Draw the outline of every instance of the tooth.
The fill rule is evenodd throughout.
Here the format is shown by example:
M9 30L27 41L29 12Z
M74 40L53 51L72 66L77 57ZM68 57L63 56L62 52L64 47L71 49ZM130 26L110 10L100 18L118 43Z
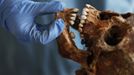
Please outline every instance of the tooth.
M76 17L76 14L71 14L71 16Z
M82 32L82 28L79 28L79 32Z
M81 24L79 24L79 27L83 27L83 25Z
M82 34L80 34L80 37L83 38L85 36Z
M71 20L75 20L77 18L75 17L70 17Z
M84 20L88 18L84 15L82 15L81 18L82 19Z
M69 22L72 26L74 23L74 21L69 21Z
M92 6L88 4L86 4L86 8L87 6L88 8Z
M75 36L74 32L70 32L71 37L72 37L74 40Z
M75 9L74 7L73 12L78 12L80 10L76 8Z
M80 23L83 23L81 24L85 23L85 20L81 20Z
M83 10L82 15L88 15L88 14L85 10L84 12Z
M125 22L125 19L124 18L116 17L123 22Z
M88 8L84 8L83 11L88 12L90 10Z
M94 7L89 4L86 4L86 7L94 9Z
M134 31L134 27L132 27L133 32Z

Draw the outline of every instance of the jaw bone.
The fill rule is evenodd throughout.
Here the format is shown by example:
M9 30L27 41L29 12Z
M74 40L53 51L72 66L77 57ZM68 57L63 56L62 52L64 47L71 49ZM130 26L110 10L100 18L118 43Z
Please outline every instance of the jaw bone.
M77 14L77 12L80 10L76 8L67 8L65 9L63 10L65 11L58 12L56 15L56 19L61 18L63 19L66 24L67 22L67 25L73 25L75 20L76 20Z

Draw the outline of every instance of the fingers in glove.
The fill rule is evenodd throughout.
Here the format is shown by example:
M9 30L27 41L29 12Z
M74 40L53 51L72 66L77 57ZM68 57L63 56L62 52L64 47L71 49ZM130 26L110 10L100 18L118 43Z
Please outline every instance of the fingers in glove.
M54 13L59 12L64 10L64 8L61 2L57 1L53 1L49 2L34 2L35 8L36 15L37 14L47 14L52 13L50 14Z
M33 24L31 28L29 28L29 32L26 34L28 34L30 38L42 43L42 44L46 44L57 38L62 32L64 28L64 21L61 19L59 19L55 21L50 25L46 25L50 27L45 27L44 30L38 30L40 29L36 26L39 26L35 23Z

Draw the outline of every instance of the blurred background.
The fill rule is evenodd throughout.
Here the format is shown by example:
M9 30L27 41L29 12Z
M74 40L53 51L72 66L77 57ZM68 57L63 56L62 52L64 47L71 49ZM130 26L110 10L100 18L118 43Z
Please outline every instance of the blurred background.
M23 42L15 39L15 37L1 28L0 29L0 75L75 75L75 70L78 69L79 69L80 65L77 63L67 59L61 57L59 53L58 54L58 49L56 40L55 40L50 43L46 45L43 45L39 43L34 42ZM115 0L58 0L62 2L66 8L79 8L81 11L82 9L86 3L88 3L100 10L110 10L122 13L129 12L134 12L134 0L116 0L116 3ZM80 44L80 40L79 33L73 29L71 29L74 33L75 31L76 36L75 40L77 47L82 48L80 49L85 48ZM40 18L39 17L38 21L44 23L46 23L51 19L50 16L44 16ZM43 2L46 1L51 1L49 0L34 0L37 1Z

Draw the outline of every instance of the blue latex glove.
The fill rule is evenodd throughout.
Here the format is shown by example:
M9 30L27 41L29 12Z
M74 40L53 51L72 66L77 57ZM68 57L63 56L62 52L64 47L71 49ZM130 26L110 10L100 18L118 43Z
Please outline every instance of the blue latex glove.
M61 11L65 10L64 9L61 3L57 1L45 2L35 2L27 0L1 0L0 3L0 25L1 25L7 30L17 37L18 39L25 40L35 40L40 42L44 44L48 43L60 35L64 28L64 21L62 19L58 19L56 20L51 24L46 27L40 28L40 26L34 22L36 16L42 14L50 14L55 13Z

